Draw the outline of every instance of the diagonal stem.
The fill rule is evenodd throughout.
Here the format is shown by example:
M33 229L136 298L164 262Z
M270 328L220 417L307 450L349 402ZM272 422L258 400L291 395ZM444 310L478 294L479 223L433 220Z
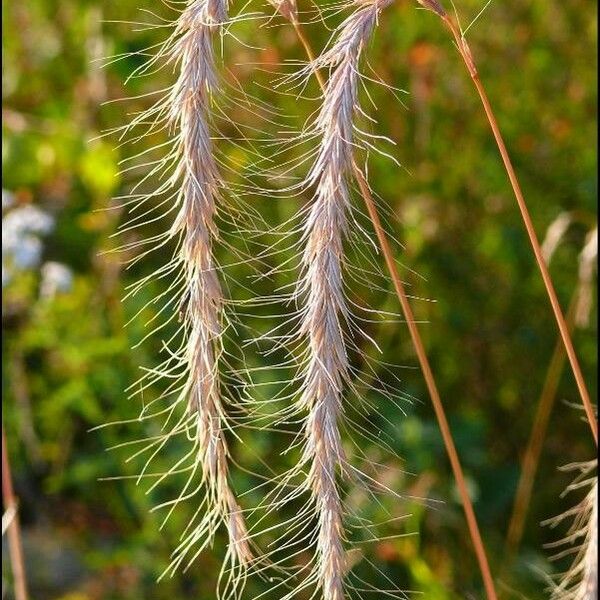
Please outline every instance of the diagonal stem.
M440 7L433 10L443 21L454 38L458 51L466 66L479 96L500 153L517 202L526 231L557 323L560 334L576 383L596 446L598 445L598 426L594 410L574 347L571 336L549 273L535 229L517 177L507 150L495 116L485 89L479 77L471 51L459 28L447 13Z
M488 598L493 600L497 598L489 564L462 468L438 389L413 313L396 265L389 242L380 221L374 200L371 194L367 183L360 169L355 164L355 175L364 200L375 230L398 298L408 326L411 337L426 383L454 475L463 506L467 523L481 572Z
M393 253L377 212L376 204L364 175L357 164L353 161L353 172L374 228L399 301L407 323L412 341L424 376L441 432L444 444L448 455L461 499L468 527L486 591L489 600L496 600L497 598L490 567L472 503L469 494L464 474L437 386L413 312L397 268ZM310 62L315 61L315 56L298 20L292 16L291 22ZM315 75L321 88L325 88L326 83L320 71L315 70Z
M15 600L28 600L26 582L25 569L22 549L17 507L17 501L15 497L12 482L10 463L8 455L5 433L3 423L2 426L2 493L4 506L4 510L13 512L11 520L8 526L8 539L9 553L14 583L14 590Z

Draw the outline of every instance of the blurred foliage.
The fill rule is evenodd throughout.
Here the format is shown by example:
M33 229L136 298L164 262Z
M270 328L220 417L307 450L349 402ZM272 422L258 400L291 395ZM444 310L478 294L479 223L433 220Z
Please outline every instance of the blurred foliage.
M133 152L113 135L99 135L122 124L152 101L142 94L165 87L171 80L167 71L124 84L127 75L142 61L139 51L162 40L166 30L141 28L132 22L155 20L143 8L171 17L166 7L148 0L103 3L86 0L3 1L3 185L18 206L34 204L52 216L56 224L43 240L43 260L66 264L74 275L70 289L47 296L40 295L40 270L30 269L14 278L3 290L3 418L19 497L33 597L64 600L212 598L220 550L202 556L186 574L155 584L173 546L179 522L159 532L160 520L150 510L154 502L134 480L99 480L137 472L124 453L105 449L132 438L127 427L89 430L101 424L131 418L139 407L125 390L137 378L139 366L157 364L158 339L133 347L145 333L141 317L126 324L164 284L157 280L149 290L122 305L125 286L162 264L162 256L152 256L125 272L112 235L123 217L112 197L126 193L140 177L140 170L120 174L119 161ZM540 573L553 570L542 545L560 536L538 524L569 506L572 499L558 500L570 477L557 471L558 465L591 459L593 448L571 377L565 373L547 439L521 550L512 568L505 568L503 543L524 447L556 337L556 330L497 151L467 75L439 21L410 2L398 2L384 13L367 61L382 80L407 91L402 104L385 87L373 85L370 91L377 108L377 132L390 135L403 170L376 156L369 161L372 186L391 207L390 223L405 249L397 255L414 295L435 300L414 302L441 391L469 480L490 557L506 597L544 597ZM577 284L577 258L586 233L596 220L596 5L588 0L513 0L491 4L468 34L541 237L560 211L572 211L578 217L553 259L552 272L564 307ZM410 475L393 481L398 491L444 500L431 509L411 502L402 529L419 535L379 542L372 551L386 574L400 586L421 591L427 599L483 597L451 473L418 368L403 372L405 391L419 399L403 416L391 405L379 410ZM303 59L291 29L276 17L271 28L241 22L234 33L248 45L227 40L227 64L243 88L261 77L252 66L259 61L273 71L286 59ZM386 361L417 366L404 326L377 327L376 336ZM577 331L575 339L591 391L596 396L596 311L588 327ZM248 442L278 472L287 465L270 436L261 432ZM251 91L288 113L305 110L291 98L275 96L256 86ZM456 4L465 25L483 8L481 0L463 0ZM265 206L267 221L282 222L296 207ZM327 32L316 25L309 30L315 48L324 46ZM392 296L379 299L379 309L398 310ZM133 53L101 69L102 57ZM137 153L157 142L148 138L136 146ZM239 148L231 148L241 163L250 161ZM268 6L250 5L250 9L272 11ZM134 100L104 104L130 95Z

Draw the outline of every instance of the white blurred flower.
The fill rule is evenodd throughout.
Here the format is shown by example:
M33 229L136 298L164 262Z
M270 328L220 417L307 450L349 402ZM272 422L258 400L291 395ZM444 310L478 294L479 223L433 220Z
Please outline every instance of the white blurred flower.
M23 206L15 208L7 213L2 219L3 239L3 250L6 246L4 236L8 236L8 241L13 242L24 234L33 233L40 235L49 233L52 229L54 225L54 219L44 211L32 205Z
M10 283L16 272L35 268L40 264L43 246L40 237L50 232L54 226L54 220L52 216L34 205L19 206L15 207L11 193L2 189L3 214L2 221L2 288Z
M57 293L66 293L72 288L73 280L73 273L71 269L65 265L59 262L49 261L44 264L41 269L41 274L42 278L40 288L40 293L41 297L48 298L54 297Z
M22 270L31 269L38 266L40 261L42 250L42 243L39 238L31 234L27 234L20 237L15 245L11 248L12 266L18 270Z

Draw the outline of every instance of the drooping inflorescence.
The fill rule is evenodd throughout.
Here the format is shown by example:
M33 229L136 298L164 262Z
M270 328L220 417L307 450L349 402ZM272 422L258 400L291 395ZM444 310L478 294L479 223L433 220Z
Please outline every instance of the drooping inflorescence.
M180 566L187 568L202 551L212 546L217 531L222 525L227 537L227 553L221 577L225 582L219 591L225 596L238 597L254 557L244 515L231 486L229 474L230 457L227 436L234 436L234 418L230 413L234 400L228 386L233 378L223 338L230 323L221 275L223 271L214 255L221 238L218 217L227 213L230 189L222 174L212 128L220 86L215 50L229 21L226 0L189 0L174 23L173 32L137 75L167 66L177 70L177 79L164 96L142 114L137 115L125 129L126 134L141 126L149 134L164 130L170 133L171 149L136 186L129 197L136 210L155 199L165 197L157 206L168 206L167 213L154 218L155 208L146 209L127 224L123 231L129 231L177 211L168 231L128 247L151 246L148 251L135 257L136 262L147 253L175 245L174 257L157 272L132 286L130 295L138 294L144 286L159 280L168 280L168 289L146 306L167 298L153 319L168 311L172 313L154 332L161 330L178 320L177 330L162 343L168 357L161 366L149 369L133 388L137 393L163 381L161 393L141 413L139 421L162 420L161 433L148 438L145 446L133 456L149 455L138 479L144 478L151 461L169 448L174 440L183 440L187 447L168 471L151 475L156 478L150 489L154 489L172 475L186 473L186 481L179 495L155 507L168 509L167 520L185 500L193 504L193 514L174 553L167 573L173 574ZM137 189L152 178L160 182L150 194L137 193Z
M170 96L171 121L178 127L181 159L176 176L181 183L180 208L171 231L172 235L182 235L180 258L185 274L186 287L182 301L182 314L187 330L186 359L189 366L188 382L182 393L188 397L190 414L196 419L196 438L204 481L208 489L209 519L195 530L190 541L204 546L213 534L213 521L222 520L227 526L231 558L246 566L252 559L244 517L228 482L228 450L225 436L227 417L223 401L219 369L219 362L222 351L223 305L224 300L213 253L213 239L218 235L214 219L223 186L213 151L208 122L212 95L217 86L213 51L214 35L227 21L227 6L224 0L194 0L184 11L177 26L178 40L172 51L180 65L180 76Z
M289 337L301 345L302 366L292 381L299 381L300 391L294 406L294 416L301 420L301 452L297 464L283 481L287 485L298 473L305 473L299 487L310 495L310 503L297 517L288 543L293 556L308 540L315 557L303 569L305 576L284 598L291 598L305 588L314 588L314 594L327 600L341 600L348 596L349 543L345 521L347 512L340 483L344 478L360 483L361 473L346 459L342 434L347 412L346 396L356 395L355 381L356 371L350 356L358 349L353 333L361 334L355 323L346 289L345 273L348 263L345 246L356 233L351 199L355 149L366 147L355 120L359 113L360 61L362 51L369 40L382 9L389 4L389 0L352 4L354 10L335 30L328 48L304 68L288 78L287 82L300 81L318 71L330 73L323 86L321 104L314 121L302 135L317 142L312 165L300 184L292 188L311 195L311 202L299 212L303 219L299 243L301 248L300 273L291 301L299 307L297 332ZM400 594L400 590L387 590L387 595ZM296 500L297 494L293 491L286 498Z
M363 46L367 42L383 4L376 2L363 6L350 16L340 28L337 39L330 49L320 57L312 67L329 66L332 70L323 95L323 104L314 128L322 135L318 153L306 181L307 186L316 186L313 202L304 229L303 278L296 292L305 304L300 334L307 338L309 347L299 407L307 413L304 429L306 440L301 462L310 465L307 483L318 513L318 529L316 575L324 600L341 600L345 597L343 580L346 572L342 502L337 482L338 473L344 470L345 461L340 435L340 419L342 415L344 390L349 380L349 366L344 334L344 324L349 316L343 286L344 239L350 200L349 178L353 152L353 122L357 107L358 63Z

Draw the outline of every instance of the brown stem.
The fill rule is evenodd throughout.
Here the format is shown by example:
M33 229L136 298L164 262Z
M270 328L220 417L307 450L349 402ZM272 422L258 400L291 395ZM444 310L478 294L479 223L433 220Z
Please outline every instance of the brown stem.
M465 478L442 402L410 304L396 266L392 251L379 218L374 200L371 194L367 183L359 168L355 164L355 175L372 222L380 245L408 326L411 337L428 389L454 475L463 506L469 530L481 572L488 598L493 600L497 598L489 564L471 500L469 496Z
M28 596L26 582L24 561L21 544L19 523L17 510L18 504L13 491L10 463L8 456L4 427L2 424L2 492L3 496L4 510L14 512L7 531L8 537L9 554L14 582L14 586L15 600L27 600Z
M453 472L465 514L470 534L486 591L489 600L496 600L497 597L489 564L473 507L468 491L465 478L441 399L413 313L401 279L399 275L392 251L378 214L375 202L365 178L357 164L353 162L353 171L375 231L409 330L414 347L423 373ZM315 57L309 42L296 19L290 19L309 60L314 61ZM321 73L316 69L315 74L321 88L325 88L326 83Z
M315 56L310 43L306 37L302 28L302 27L296 18L292 18L291 22L300 41L310 62L313 63L315 60ZM326 82L320 70L314 69L314 74L317 80L322 91L326 88Z
M530 435L522 462L521 473L516 493L506 541L506 564L509 565L521 541L526 517L532 494L533 485L551 413L555 400L566 357L564 346L560 337L556 343L539 400ZM566 319L569 330L573 332L578 299L578 289L572 295Z
M535 257L560 333L586 414L596 446L598 445L598 429L595 414L576 353L573 344L570 333L551 279L531 217L517 178L492 108L478 73L471 51L459 28L446 13L441 14L435 11L445 23L455 40L458 51L466 66L479 96L500 153L517 202Z

